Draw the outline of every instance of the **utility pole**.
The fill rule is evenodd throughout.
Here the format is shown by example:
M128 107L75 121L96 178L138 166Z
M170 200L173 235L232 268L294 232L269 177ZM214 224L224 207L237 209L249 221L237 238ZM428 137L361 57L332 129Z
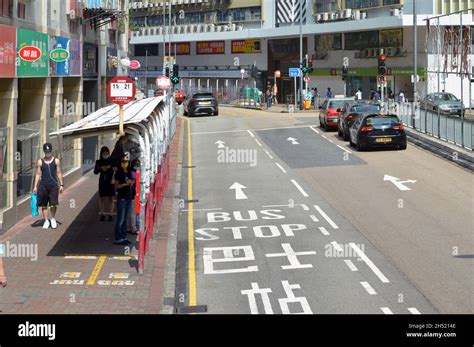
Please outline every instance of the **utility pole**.
M148 98L148 79L148 49L146 49L146 54L145 71L145 91L146 95L145 98Z
M303 37L302 33L303 13L303 3L305 3L305 1L301 0L297 0L299 1L300 11L300 70L303 66ZM298 94L298 98L301 111L303 108L302 102L303 84L303 73L300 77L300 90Z
M418 95L417 90L417 80L418 78L417 71L417 23L416 0L412 0L413 2L413 77L414 75L413 83L414 89L413 112L412 125L414 129L415 127L415 121L417 106Z

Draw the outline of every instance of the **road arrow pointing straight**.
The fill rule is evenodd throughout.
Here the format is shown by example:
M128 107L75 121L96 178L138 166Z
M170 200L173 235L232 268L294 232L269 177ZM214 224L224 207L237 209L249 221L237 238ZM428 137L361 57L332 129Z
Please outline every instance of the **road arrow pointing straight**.
M298 145L299 143L297 140L297 139L290 137L286 140L289 141L294 145Z
M218 148L225 148L225 142L224 142L220 140L219 140L216 142L214 143L218 145Z
M235 196L236 200L240 200L247 199L247 196L244 194L243 189L246 189L247 187L237 182L236 182L228 189L234 189L235 191Z
M393 183L399 190L406 191L410 190L412 189L404 185L406 183L415 183L418 181L414 180L408 180L402 181L398 178L393 176L388 175L384 175L384 181L389 181Z

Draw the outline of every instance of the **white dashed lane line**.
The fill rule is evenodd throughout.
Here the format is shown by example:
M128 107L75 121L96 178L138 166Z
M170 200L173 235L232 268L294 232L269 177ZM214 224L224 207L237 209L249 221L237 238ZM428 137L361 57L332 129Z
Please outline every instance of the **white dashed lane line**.
M409 313L416 314L421 314L416 308L412 307L407 309L411 312Z
M366 256L364 252L362 252L358 246L353 243L349 243L349 244L354 250L358 255L376 275L383 283L390 283L390 282L385 276L371 260Z
M309 211L309 207L305 204L301 204L301 208L302 207L304 211Z
M310 219L311 217L312 221L316 222L319 222L319 219L314 215L310 215Z
M262 147L262 145L257 138L256 140L255 138L256 143L261 147Z
M371 286L368 282L364 281L362 282L360 282L360 283L365 290L367 291L369 295L376 295L377 293Z
M296 181L297 180L291 179L291 181L304 197L309 197L309 196L303 189Z
M314 205L315 208L319 213L334 229L338 229L339 228L334 221L330 218L329 217L318 205Z
M327 236L331 234L323 227L319 227L319 229L323 235Z
M336 251L339 252L343 252L343 251L342 247L336 242L335 241L331 242L331 243Z
M273 159L273 157L268 151L264 149L264 152L268 155L270 159Z
M316 129L314 127L310 127L310 129L311 129L318 134L320 134L320 132Z
M287 174L287 172L279 163L275 163L281 171L285 174Z
M351 271L358 271L357 267L354 264L351 260L347 259L343 261L347 264L347 265Z
M252 138L255 138L254 134L249 130L246 131L251 135Z
M385 314L393 314L393 312L387 307L381 307L382 312Z
M336 146L338 147L344 151L350 154L351 154L353 153L349 150L348 150L345 148L339 145Z

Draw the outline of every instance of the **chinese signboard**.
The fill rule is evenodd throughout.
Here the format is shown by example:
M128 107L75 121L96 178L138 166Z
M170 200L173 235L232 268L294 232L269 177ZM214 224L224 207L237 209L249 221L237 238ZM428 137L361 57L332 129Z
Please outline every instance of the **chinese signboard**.
M176 47L176 55L190 55L191 48L190 47L190 42L183 42L179 43L173 44L171 46L171 54L174 55L175 49ZM169 45L166 45L166 49L165 50L166 54L164 55L168 55L169 49Z
M0 25L0 77L15 77L15 72L16 68L15 64L16 54L16 28L4 25Z
M22 57L22 58L17 59L17 77L47 77L49 72L48 45L48 35L19 28L17 31L17 50ZM32 56L39 53L41 51L40 57L34 61L27 60L27 55L30 55L31 60L36 57ZM28 46L36 48L37 49L27 49Z
M124 105L134 100L136 92L136 87L132 79L125 76L119 76L112 79L110 83L107 86L107 94L108 98L111 102L115 104Z
M55 48L57 49L53 49L50 53L50 59L55 62L58 63L64 62L68 60L69 58L69 51L63 48Z
M225 54L225 41L205 41L203 42L197 42L196 54L200 55L211 54Z
M261 40L257 39L250 39L248 40L232 40L231 43L231 51L233 54L236 53L260 53L262 52L261 47Z
M50 50L49 54L51 71L51 76L80 76L81 72L81 51L80 42L77 40L72 40L68 38L57 36L52 36L50 42Z

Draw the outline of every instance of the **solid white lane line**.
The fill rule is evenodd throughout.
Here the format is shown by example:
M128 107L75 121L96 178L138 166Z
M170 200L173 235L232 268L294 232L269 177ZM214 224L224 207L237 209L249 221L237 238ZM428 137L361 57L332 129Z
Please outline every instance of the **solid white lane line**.
M275 163L283 173L287 174L287 172L279 163Z
M340 252L344 252L343 251L342 247L336 242L335 241L331 242L331 243L336 251Z
M409 313L416 314L421 314L416 308L412 307L407 309L411 312Z
M332 140L328 138L326 138L329 142L334 143L333 140Z
M310 218L315 222L319 222L319 219L314 215L310 215Z
M368 293L370 295L375 295L377 294L375 290L371 287L369 283L365 281L361 282L360 283Z
M339 228L332 220L318 205L314 205L315 208L320 214L334 229L338 229Z
M254 134L249 130L246 131L251 135L252 138L255 138Z
M325 135L321 135L323 138L328 139Z
M346 152L350 154L351 154L353 153L349 150L348 150L345 148L339 145L337 145L339 148Z
M393 314L393 312L387 307L381 307L382 312L385 314Z
M270 159L273 159L273 157L268 151L264 149L264 152L268 155Z
M358 271L357 267L355 266L351 260L346 259L346 260L343 261L347 264L347 265L351 271Z
M260 146L262 147L262 144L258 141L259 140L255 138L256 143Z
M310 127L310 129L311 129L318 134L320 134L320 132L316 129L314 127Z
M291 181L295 186L301 193L304 197L308 197L309 196L296 181L297 180L291 179Z
M371 260L366 256L364 252L361 251L358 247L358 246L353 243L349 243L350 245L355 251L359 256L379 278L383 283L390 283L390 282L385 276Z
M327 236L331 234L323 227L319 227L319 229L323 235Z
M309 211L309 207L305 204L301 204L300 206L304 209L302 210Z

